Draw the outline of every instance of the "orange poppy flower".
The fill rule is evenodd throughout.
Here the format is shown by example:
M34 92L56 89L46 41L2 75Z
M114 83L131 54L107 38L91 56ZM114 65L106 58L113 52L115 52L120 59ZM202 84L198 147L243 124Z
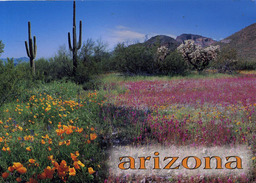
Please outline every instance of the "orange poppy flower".
M21 182L23 180L19 177L17 177L16 180L17 182Z
M70 144L70 140L67 140L66 142L66 146L69 146Z
M91 134L90 135L90 140L95 140L97 138L97 134L95 133Z
M34 163L37 161L34 159L29 159L29 163L33 164Z
M78 163L81 167L82 167L86 166L79 160Z
M95 173L95 172L92 167L89 167L88 170L89 174L91 174Z
M4 179L8 178L9 174L8 172L4 172L3 174L2 172L2 178Z
M77 161L76 160L73 164L75 169L80 169L80 167Z
M42 173L38 175L38 179L44 180L45 178L46 180L46 174L47 173L43 172Z
M27 171L28 170L24 167L21 167L16 170L21 174L25 174Z
M79 151L76 151L75 154L77 156L79 156Z
M28 183L38 183L37 180L33 179L34 178L30 178Z
M48 157L49 160L53 160L53 155L51 155L49 156Z
M71 153L70 152L71 156L71 157L73 161L77 161L77 156L75 154Z
M27 147L26 149L27 151L31 151L31 147Z
M23 165L22 164L18 162L14 162L13 165L14 169L17 169L23 167Z
M46 174L46 178L52 179L53 178L54 170L55 170L53 167L53 170L50 166L46 166L48 167L44 169L44 173Z
M13 172L15 170L13 166L9 166L8 169L8 171Z
M76 175L76 171L75 168L69 168L69 175L71 176L75 176Z

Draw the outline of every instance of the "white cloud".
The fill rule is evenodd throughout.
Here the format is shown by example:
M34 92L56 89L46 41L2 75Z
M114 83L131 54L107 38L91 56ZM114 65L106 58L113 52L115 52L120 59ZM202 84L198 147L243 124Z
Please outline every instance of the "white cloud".
M177 36L171 34L163 33L142 33L131 29L131 28L121 25L119 25L114 28L107 31L102 35L103 40L104 40L109 43L109 46L111 50L117 43L121 43L124 42L127 44L132 44L138 42L143 42L147 39L145 38L149 39L154 36L159 35L166 35L171 37L175 39Z

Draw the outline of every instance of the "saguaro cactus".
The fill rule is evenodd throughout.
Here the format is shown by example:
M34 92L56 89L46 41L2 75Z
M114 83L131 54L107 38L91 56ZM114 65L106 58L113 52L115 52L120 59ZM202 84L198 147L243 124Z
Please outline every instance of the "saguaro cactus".
M77 51L81 48L82 40L82 21L80 21L79 28L79 41L77 45L76 36L76 14L75 7L76 9L75 0L73 2L73 48L71 44L70 32L68 32L68 42L70 51L72 51L73 55L73 73L74 77L76 75L77 63Z
M28 24L28 35L29 47L27 41L25 41L25 44L27 55L30 59L30 64L32 73L35 74L35 65L34 60L36 56L37 48L36 42L36 38L37 37L33 36L33 40L32 41L31 32L31 25L29 21Z

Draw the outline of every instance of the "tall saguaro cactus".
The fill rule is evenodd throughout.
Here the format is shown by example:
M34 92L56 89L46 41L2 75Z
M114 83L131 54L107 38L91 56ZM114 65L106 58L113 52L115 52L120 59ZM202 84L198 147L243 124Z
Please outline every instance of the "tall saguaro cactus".
M30 64L32 73L35 74L35 65L34 60L36 56L37 48L36 42L36 38L37 37L33 36L33 40L32 41L31 32L31 25L29 21L28 24L28 36L29 46L26 40L25 43L25 45L27 53L27 55L30 59Z
M73 2L73 48L71 44L70 32L68 32L68 40L70 52L71 50L73 54L73 73L74 77L76 75L77 65L77 51L81 48L82 40L82 21L80 21L79 28L79 41L77 45L76 36L76 14L75 7L76 9L75 1L75 0Z

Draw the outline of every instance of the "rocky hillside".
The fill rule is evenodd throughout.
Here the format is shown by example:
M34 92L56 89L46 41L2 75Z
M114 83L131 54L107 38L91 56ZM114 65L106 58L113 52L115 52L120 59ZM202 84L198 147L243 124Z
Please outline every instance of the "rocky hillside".
M199 45L203 47L207 47L215 43L216 43L216 41L210 38L201 36L202 35L186 34L182 34L176 38L176 41L180 44L184 42L186 40L187 40L191 39L195 41L195 44Z
M180 45L176 40L171 37L163 35L159 35L152 37L143 44L147 46L147 47L151 47L156 46L156 47L165 46L171 50L173 51Z
M224 39L217 43L218 44L222 47L224 46L228 46L236 49L238 54L238 57L244 59L248 61L255 61L256 63L256 23L253 24L243 29Z

